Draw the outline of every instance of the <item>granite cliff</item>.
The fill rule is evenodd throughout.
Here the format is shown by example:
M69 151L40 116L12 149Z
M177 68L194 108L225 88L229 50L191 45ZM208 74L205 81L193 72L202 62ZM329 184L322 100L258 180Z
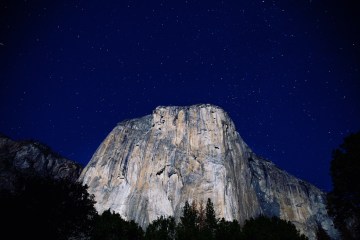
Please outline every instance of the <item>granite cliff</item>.
M72 161L65 158L54 152L47 146L36 141L15 141L3 135L0 135L0 190L8 190L12 191L16 190L16 185L19 178L34 176L39 177L43 177L55 179L66 179L72 181L76 181L81 173L82 167Z
M186 107L157 107L152 114L141 118L120 122L109 134L99 147L81 174L79 180L88 185L90 193L95 195L97 211L101 212L109 208L121 214L125 219L134 220L144 227L161 215L173 215L179 219L185 201L212 199L218 217L223 217L228 220L237 219L241 224L245 220L258 215L276 216L291 221L303 233L311 239L315 239L315 228L320 224L335 240L338 235L326 211L324 193L314 186L299 179L277 168L273 163L258 156L246 145L235 128L234 124L225 111L216 106L203 104Z

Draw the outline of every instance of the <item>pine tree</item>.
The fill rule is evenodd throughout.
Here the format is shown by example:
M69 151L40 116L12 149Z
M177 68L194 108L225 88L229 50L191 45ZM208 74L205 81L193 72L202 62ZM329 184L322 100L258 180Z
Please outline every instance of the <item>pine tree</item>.
M205 221L204 228L202 232L202 237L203 235L205 239L215 239L215 234L217 226L217 221L213 204L210 198L208 198L205 210Z
M307 238L303 235L296 229L295 225L288 221L283 220L277 217L269 218L265 216L260 216L255 219L246 220L242 230L242 234L244 239L268 240L274 240L272 239L283 240L289 240L287 239L296 240L306 240Z
M327 195L328 205L328 211L330 215L334 217L335 226L340 230L343 239L360 239L360 181L358 181L358 174L360 171L360 131L345 138L343 144L341 144L339 149L336 149L333 153L333 158L331 162L331 174L333 185L333 190Z
M143 231L141 227L133 221L128 222L128 221L123 220L119 213L111 212L109 208L97 217L95 226L93 232L92 240L139 240L143 239Z
M194 240L198 238L198 231L197 222L198 218L196 209L193 208L194 204L190 205L188 201L186 201L183 210L183 215L184 216L180 217L180 222L177 227L177 239L180 240Z
M206 214L204 206L204 203L202 199L199 204L198 215L198 220L199 228L200 230L204 229L205 225Z
M214 206L210 198L208 198L205 211L206 213L205 221L208 228L209 227L211 229L215 229L217 224L216 214L215 213Z
M231 240L240 240L241 238L241 229L239 224L237 220L230 221L226 221L223 217L218 223L218 224L215 235L215 239L218 240L224 240L222 239Z
M175 218L173 217L168 217L166 218L162 216L161 217L154 221L147 227L146 232L145 239L150 240L174 240L176 235L176 227Z

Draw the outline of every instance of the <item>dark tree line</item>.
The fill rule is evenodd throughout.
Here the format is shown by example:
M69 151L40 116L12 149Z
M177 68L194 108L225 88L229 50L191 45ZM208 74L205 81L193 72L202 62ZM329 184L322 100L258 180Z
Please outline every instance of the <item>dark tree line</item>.
M209 198L206 204L194 202L190 205L187 201L183 209L183 215L177 224L173 217L161 217L151 223L144 232L142 228L133 221L125 221L119 214L106 210L99 216L94 207L95 200L87 191L87 186L64 180L57 180L46 178L29 177L23 178L18 190L14 192L4 191L0 192L0 207L1 233L2 239L27 239L82 240L140 240L144 239L151 240L212 240L223 239L230 240L255 239L259 240L266 239L307 239L299 233L291 223L275 218L267 218L263 216L246 221L242 229L236 220L232 221L221 220L217 219L213 204Z
M300 234L293 224L288 221L282 220L276 217L269 218L264 216L260 216L254 219L247 220L242 228L236 220L230 221L226 221L223 217L221 220L216 218L214 207L210 199L208 199L205 208L202 203L198 204L194 201L191 205L186 201L183 210L183 215L180 219L180 221L177 225L173 217L166 218L162 217L151 223L146 230L145 239L150 240L225 240L286 240L303 240L307 239L304 235Z
M133 221L128 222L122 219L119 214L113 213L108 210L99 215L94 207L95 202L94 197L87 192L87 187L77 182L73 182L66 180L55 180L51 178L47 178L28 176L21 179L18 183L18 189L12 192L7 190L0 191L0 233L1 239L13 239L62 240L114 240L118 239L129 240L143 239L144 231Z
M132 220L133 221L126 221L117 213L107 210L97 217L94 224L93 231L91 235L91 240L116 240L120 239L125 240L139 240L144 238L144 232L140 226Z
M25 177L18 182L18 190L14 192L6 191L1 191L0 196L0 205L1 235L10 237L7 239L53 239L57 240L70 239L81 239L90 235L93 229L93 223L97 215L94 205L93 197L87 191L87 187L80 184L65 180L55 180L50 178L30 177Z

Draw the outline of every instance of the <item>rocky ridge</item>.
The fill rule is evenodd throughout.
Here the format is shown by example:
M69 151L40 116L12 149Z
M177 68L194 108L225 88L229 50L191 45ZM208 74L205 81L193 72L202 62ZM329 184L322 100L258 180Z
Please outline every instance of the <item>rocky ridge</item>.
M0 189L13 191L16 187L17 180L21 177L31 176L51 178L54 179L65 179L76 182L82 170L82 167L72 161L65 158L54 152L47 146L36 141L15 141L3 135L0 135Z
M314 186L301 180L277 168L273 163L258 156L246 145L235 128L234 124L225 111L214 105L203 104L186 107L157 107L152 114L141 118L121 122L113 129L99 147L81 174L79 180L88 185L90 193L95 195L96 207L99 212L110 208L128 220L134 220L144 227L161 215L180 217L182 208L186 200L204 201L208 198L212 199L218 217L223 217L228 220L236 219L241 223L250 218L262 214L269 216L276 216L294 223L299 230L311 239L315 239L315 230L318 225L322 226L332 238L336 239L338 235L326 211L324 193Z

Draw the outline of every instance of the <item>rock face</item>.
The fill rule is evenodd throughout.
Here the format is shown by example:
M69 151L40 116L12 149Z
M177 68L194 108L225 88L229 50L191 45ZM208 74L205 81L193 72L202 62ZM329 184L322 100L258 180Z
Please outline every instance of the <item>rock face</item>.
M299 230L311 239L315 239L315 228L319 223L333 238L337 238L337 233L326 211L324 193L312 185L298 179L279 169L272 163L259 157L249 148L236 131L234 124L225 111L214 105L196 105L188 107L157 107L152 114L142 118L124 121L117 125L101 144L78 179L89 186L89 192L95 195L96 207L99 212L110 208L128 220L134 220L144 227L161 215L172 215L179 218L182 213L182 208L186 200L206 201L208 197L213 201L217 216L228 220L237 219L241 224L245 220L258 215L276 216L293 222Z
M72 181L76 181L81 173L82 167L78 164L66 159L55 153L47 146L35 141L22 141L16 142L7 137L0 135L0 189L7 190L14 190L17 179L21 176L29 176L48 177L56 179L67 179Z

